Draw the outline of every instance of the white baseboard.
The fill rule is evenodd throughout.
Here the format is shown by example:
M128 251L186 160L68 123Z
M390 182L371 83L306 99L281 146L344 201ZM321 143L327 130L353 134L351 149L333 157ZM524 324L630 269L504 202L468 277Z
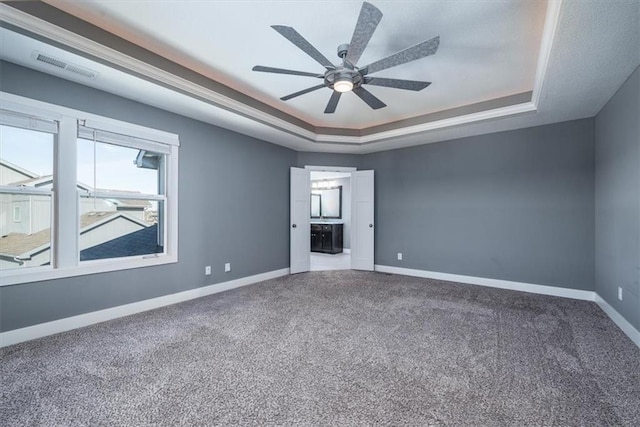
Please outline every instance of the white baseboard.
M596 302L599 306L624 333L640 348L640 332L610 305L599 296L596 292L549 286L502 280L435 272L381 265L375 265L375 271L425 278L429 278L433 279L505 289L583 300Z
M181 292L71 317L0 333L0 347L3 347L94 324L201 297L275 278L289 274L290 269L286 268ZM591 301L595 301L598 305L627 336L640 348L640 332L635 328L595 292L509 281L426 271L381 265L375 265L375 271L381 272L485 286L555 296Z
M609 304L596 293L596 303L629 338L640 348L640 331L637 329L630 323L618 312Z
M375 271L418 277L427 278L469 284L534 293L582 300L595 301L595 292L550 286L503 280L460 275L455 274L443 273L381 265L375 265Z
M346 253L351 253L351 249L349 248L343 248L343 252Z
M290 273L288 268L273 271L237 279L177 293L105 309L44 323L0 333L0 348L27 341L118 318L174 304L244 286L263 281L287 275Z

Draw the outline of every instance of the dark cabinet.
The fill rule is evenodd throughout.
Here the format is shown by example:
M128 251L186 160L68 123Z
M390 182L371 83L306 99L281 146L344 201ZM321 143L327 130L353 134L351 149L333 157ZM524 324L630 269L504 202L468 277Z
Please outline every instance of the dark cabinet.
M320 252L334 254L343 252L343 224L311 224L311 252Z
M311 224L311 252L322 252L322 225L315 224Z

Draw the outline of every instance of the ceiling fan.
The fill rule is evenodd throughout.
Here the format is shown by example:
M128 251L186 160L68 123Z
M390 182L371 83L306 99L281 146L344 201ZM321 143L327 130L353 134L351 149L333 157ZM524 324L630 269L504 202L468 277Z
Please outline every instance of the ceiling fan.
M326 87L331 88L333 92L325 109L324 114L334 113L342 93L352 91L369 106L373 109L379 109L385 107L384 103L363 87L363 85L381 86L406 90L419 91L429 86L431 82L372 77L368 75L431 55L436 54L439 44L439 36L429 39L365 66L358 68L357 63L360 58L383 16L382 12L370 3L364 2L350 43L338 45L337 54L342 60L341 65L335 66L292 27L277 25L271 27L327 69L323 74L262 66L252 67L254 71L312 77L323 79L323 83L285 96L279 99L285 101L310 92Z

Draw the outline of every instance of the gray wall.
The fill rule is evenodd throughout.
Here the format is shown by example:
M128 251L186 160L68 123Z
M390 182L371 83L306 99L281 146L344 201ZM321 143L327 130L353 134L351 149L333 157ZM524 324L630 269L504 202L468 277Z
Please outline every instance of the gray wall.
M4 287L0 288L0 330L4 331L282 268L288 267L289 166L298 165L352 166L376 171L376 263L386 265L597 291L638 328L638 294L640 239L638 70L596 118L518 130L360 156L297 152L7 63L0 63L0 90L180 134L180 263L176 264ZM614 293L619 283L625 288L625 301L619 305ZM232 262L232 273L222 273L223 262ZM210 278L203 274L205 264L214 266ZM404 261L397 261L396 252L403 252Z
M233 279L289 267L289 194L289 167L296 164L297 152L164 111L11 64L2 62L0 66L0 90L179 134L181 139L179 186L179 262L175 264L87 276L0 287L0 330L4 331L186 290ZM214 267L212 276L204 276L205 264ZM233 271L224 274L223 264L231 261Z
M587 290L594 290L594 120L587 119L539 127L479 136L432 144L365 155L362 163L363 169L375 169L376 264ZM403 261L397 261L397 252L403 252Z
M595 118L596 148L595 201L595 249L596 253L595 272L596 290L598 294L628 320L636 328L640 329L640 68L636 70ZM617 289L619 285L623 290L623 301L617 299Z

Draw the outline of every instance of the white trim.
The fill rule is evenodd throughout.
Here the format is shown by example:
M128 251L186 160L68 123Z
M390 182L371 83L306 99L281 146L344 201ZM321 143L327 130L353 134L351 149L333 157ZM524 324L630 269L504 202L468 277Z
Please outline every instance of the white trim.
M359 144L375 142L380 140L396 138L413 134L420 133L443 128L457 126L474 122L500 118L517 114L536 112L538 107L532 102L525 103L478 112L420 124L392 130L380 132L365 136L349 136L317 134L314 140L319 143L328 143Z
M78 261L80 248L79 241L79 220L72 220L79 218L77 190L77 121L74 117L63 115L60 121L60 127L55 146L53 185L56 190L53 201L54 211L52 224L53 230L51 243L52 265L56 268L64 269L76 267ZM28 280L28 272L25 270L25 280Z
M127 192L127 193L118 191L118 190L111 192L103 192L97 191L88 190L84 191L78 191L78 196L81 198L91 198L123 200L166 201L167 197L163 195L151 194L135 193Z
M547 9L544 27L542 35L540 50L537 63L535 79L531 102L538 107L544 81L548 68L550 60L552 48L559 21L562 0L549 0L547 4Z
M355 167L350 167L328 166L305 165L304 169L311 171L335 172L352 172L357 170L357 168Z
M0 194L28 195L52 196L52 189L43 189L31 187L23 186L0 186Z
M589 291L535 284L495 279L477 277L412 269L381 265L375 265L375 271L381 272L448 281L466 284L471 284L503 289L506 289L568 298L591 301L595 301L595 292Z
M57 120L48 119L39 117L33 114L25 114L18 112L5 109L3 104L0 110L0 124L2 125L14 127L53 134L58 134L58 124Z
M448 281L459 283L476 285L547 295L595 302L622 331L630 338L633 343L640 348L640 332L594 291L589 291L526 283L502 280L435 272L381 265L375 265L375 271L385 273L397 274L416 277Z
M595 301L598 305L609 317L631 340L633 342L640 348L640 331L637 329L630 323L618 312L601 297L597 293Z
M53 321L0 333L0 348L15 344L55 334L142 312L182 302L217 293L252 284L288 275L289 268L282 269L237 279L177 293L92 312Z
M465 115L377 133L365 136L347 136L318 134L194 83L112 49L16 9L0 3L0 15L4 21L34 33L59 42L85 53L89 54L130 71L146 76L169 87L206 100L215 105L253 120L317 143L340 143L357 145L439 129L529 112L535 112L546 72L557 26L561 0L551 0L548 5L533 89L532 101L524 103Z
M349 253L349 254L351 253L351 249L349 248L343 248L343 252L345 253Z
M87 261L91 265L83 264L67 268L52 268L51 266L31 267L27 269L15 269L2 271L2 278L0 287L19 284L73 277L85 275L147 267L173 263L178 262L177 255L172 254L149 257L150 255L121 258L113 258L105 260Z

